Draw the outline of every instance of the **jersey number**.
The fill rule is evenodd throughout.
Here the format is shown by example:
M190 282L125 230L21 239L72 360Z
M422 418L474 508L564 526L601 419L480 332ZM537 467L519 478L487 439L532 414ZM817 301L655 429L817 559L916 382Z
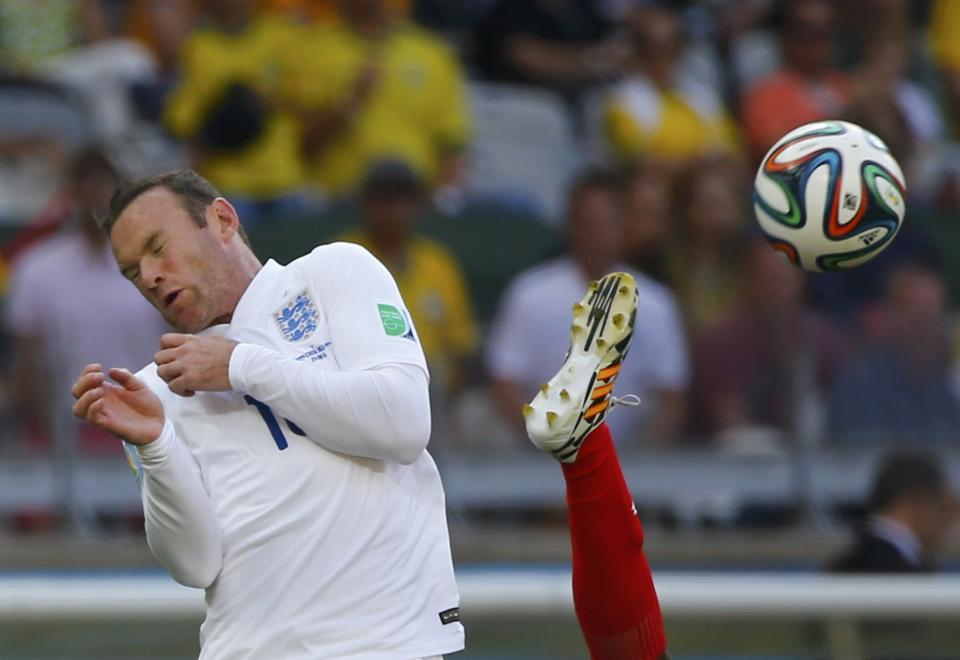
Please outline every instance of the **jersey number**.
M250 405L254 406L260 414L264 421L278 449L282 451L288 447L288 443L279 423L277 418L271 408L266 404L249 395L244 395L244 400ZM306 437L306 433L294 423L288 419L284 419L290 431L297 435Z

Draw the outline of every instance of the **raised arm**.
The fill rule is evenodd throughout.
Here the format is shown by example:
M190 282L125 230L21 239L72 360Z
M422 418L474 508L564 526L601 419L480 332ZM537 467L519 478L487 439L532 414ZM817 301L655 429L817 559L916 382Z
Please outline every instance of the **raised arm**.
M309 364L287 358L272 350L251 344L241 344L236 347L230 362L230 381L233 389L246 393L265 403L301 428L309 439L328 449L354 456L386 460L406 464L413 463L427 446L431 428L427 374L421 367L404 364L390 364L359 371L326 371Z
M111 369L108 374L117 384L108 382L99 364L86 367L72 388L77 401L73 410L75 415L122 438L136 449L126 448L140 480L148 544L156 558L179 583L192 587L207 588L216 578L222 566L222 542L212 503L202 481L199 466L177 437L172 423L166 420L160 400L145 384L126 370Z
M231 388L252 395L303 428L309 438L327 448L352 455L409 463L414 462L429 442L430 412L426 363L412 323L392 276L376 258L359 246L341 243L321 247L289 267L301 269L310 294L326 315L333 352L341 371L331 371L279 356L275 351L249 344L239 344L230 358L229 377Z

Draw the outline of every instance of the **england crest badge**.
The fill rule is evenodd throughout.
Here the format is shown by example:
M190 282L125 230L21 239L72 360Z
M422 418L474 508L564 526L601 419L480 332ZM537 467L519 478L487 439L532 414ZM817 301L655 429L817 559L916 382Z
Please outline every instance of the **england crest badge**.
M305 289L296 296L297 297L280 309L273 313L273 317L284 339L290 342L296 342L307 338L315 332L318 326L319 314L313 302Z

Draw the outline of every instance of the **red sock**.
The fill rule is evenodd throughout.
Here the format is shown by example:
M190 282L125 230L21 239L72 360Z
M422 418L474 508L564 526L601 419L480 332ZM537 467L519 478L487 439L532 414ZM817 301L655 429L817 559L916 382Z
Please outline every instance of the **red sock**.
M666 644L661 613L650 570L642 550L643 530L623 475L609 429L603 423L585 440L575 463L561 463L566 483L573 559L573 591L576 614L594 660L658 660L664 656Z

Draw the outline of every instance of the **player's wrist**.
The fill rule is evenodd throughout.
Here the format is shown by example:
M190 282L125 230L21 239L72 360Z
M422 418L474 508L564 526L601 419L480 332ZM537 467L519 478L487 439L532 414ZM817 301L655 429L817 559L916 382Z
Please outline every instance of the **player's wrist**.
M175 434L175 430L172 423L168 420L164 420L156 436L151 440L141 443L134 442L137 446L138 453L145 464L151 461L162 460L169 453L169 449Z
M247 364L251 351L256 351L257 347L255 345L241 342L234 346L229 358L227 368L227 378L229 383L230 389L240 392L246 392L246 384L244 376Z

